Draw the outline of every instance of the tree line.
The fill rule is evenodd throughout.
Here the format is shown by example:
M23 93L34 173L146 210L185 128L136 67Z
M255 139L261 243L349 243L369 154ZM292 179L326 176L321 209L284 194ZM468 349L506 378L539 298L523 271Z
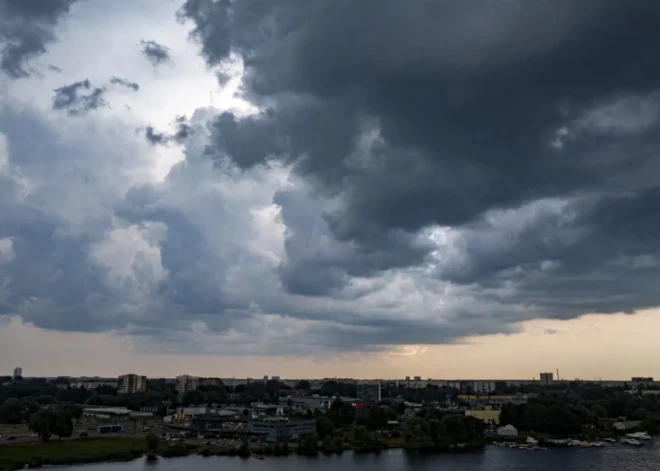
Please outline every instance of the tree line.
M503 406L500 417L500 423L513 425L521 430L532 431L557 435L566 435L579 433L584 426L599 427L603 419L616 419L624 417L628 420L641 420L643 428L652 431L660 424L660 397L656 395L644 395L640 393L594 386L587 386L579 389L556 392L547 392L531 399L526 404L507 404Z

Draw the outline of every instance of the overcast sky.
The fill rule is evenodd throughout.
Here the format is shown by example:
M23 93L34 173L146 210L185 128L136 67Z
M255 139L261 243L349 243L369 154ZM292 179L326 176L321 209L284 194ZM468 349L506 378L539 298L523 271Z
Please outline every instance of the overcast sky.
M319 376L531 377L558 368L572 378L660 376L657 307L660 303L660 60L660 4L653 0L405 0L0 0L0 371L22 365L26 375L110 375L130 371L155 376L189 373L218 376Z

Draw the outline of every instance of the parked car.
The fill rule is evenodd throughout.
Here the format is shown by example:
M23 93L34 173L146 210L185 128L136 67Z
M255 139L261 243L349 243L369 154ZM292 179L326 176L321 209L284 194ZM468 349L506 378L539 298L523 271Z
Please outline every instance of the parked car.
M8 436L6 439L6 441L12 441L17 439L17 437L15 436Z

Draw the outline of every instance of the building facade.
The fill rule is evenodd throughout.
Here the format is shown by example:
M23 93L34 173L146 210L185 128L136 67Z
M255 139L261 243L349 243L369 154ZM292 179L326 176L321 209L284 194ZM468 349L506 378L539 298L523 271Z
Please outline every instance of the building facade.
M540 383L545 386L547 386L553 384L554 380L554 378L553 373L540 373Z
M23 375L23 371L21 367L15 367L13 371L13 379L15 380L20 377L21 379Z
M187 375L181 375L176 377L175 382L175 388L178 394L179 400L181 400L186 392L193 391L199 387L201 378Z
M365 382L357 384L357 397L361 400L368 403L373 403L375 404L381 402L381 384L379 380L374 382Z
M118 387L118 380L113 378L87 377L80 377L78 378L71 378L69 383L71 388L92 390L97 388L101 386L106 386L116 388Z
M247 423L247 433L258 438L263 439L268 442L285 442L291 440L297 440L302 437L316 432L316 419L298 420L291 420L283 418L271 418L260 420L249 420Z
M117 384L118 394L133 394L138 392L142 392L146 391L147 383L147 377L135 374L126 374L118 377Z
M325 411L329 409L332 402L333 398L324 396L313 395L313 396L298 397L288 396L279 398L279 405L283 407L291 407L292 409L303 410L317 410Z

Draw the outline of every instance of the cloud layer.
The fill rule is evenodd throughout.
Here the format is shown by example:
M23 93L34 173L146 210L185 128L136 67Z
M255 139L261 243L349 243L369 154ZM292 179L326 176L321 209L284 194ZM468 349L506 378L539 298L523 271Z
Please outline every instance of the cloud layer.
M26 61L46 52L48 43L55 40L55 27L63 16L67 14L71 6L77 0L0 0L0 48L2 48L0 56L0 68L3 72L11 77L16 78L27 76L31 73L26 67Z
M216 93L238 86L238 96L219 105L176 110L156 123L109 104L131 93L131 110L146 104L152 88L164 103L195 93L186 83L165 88L160 67L141 72L124 67L114 72L74 71L87 78L53 86L52 111L37 102L8 101L0 115L0 315L17 315L44 328L80 331L112 331L140 337L144 348L183 351L295 354L396 348L402 345L454 342L466 336L517 331L519 322L539 318L569 319L588 313L631 312L660 304L656 281L660 273L659 223L660 69L657 59L659 8L651 1L442 2L381 0L240 1L189 0L176 7L179 25L197 45L208 75L221 77ZM141 41L141 52L155 65L169 61L170 50L154 40ZM71 6L65 1L59 10L30 10L31 25L54 24ZM165 179L145 177L162 153L179 152ZM166 43L178 52L188 40L186 33ZM137 40L115 54L128 57ZM27 13L14 11L11 18L28 19ZM5 69L18 83L22 74ZM124 87L93 87L107 82Z

